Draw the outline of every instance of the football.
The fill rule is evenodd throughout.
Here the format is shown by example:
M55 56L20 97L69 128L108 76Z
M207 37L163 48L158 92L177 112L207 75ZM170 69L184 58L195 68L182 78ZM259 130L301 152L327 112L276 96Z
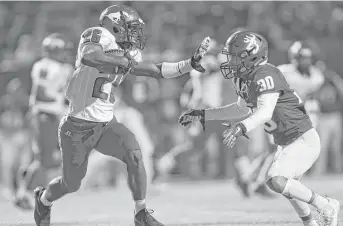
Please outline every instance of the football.
M97 68L101 73L112 74L123 74L125 73L127 69L122 67L117 67L115 68L107 66L102 66L98 68ZM124 51L122 50L109 50L104 52L106 53L104 54L111 56L124 56Z
M101 73L112 74L124 74L127 70L127 68L119 67L115 67L117 68L103 66L98 68L97 68ZM136 49L134 50L132 50L126 54L129 56L137 62L141 62L142 60L142 58L141 51L140 51ZM106 55L119 56L124 56L125 54L126 53L122 50L115 49L106 51L105 52Z

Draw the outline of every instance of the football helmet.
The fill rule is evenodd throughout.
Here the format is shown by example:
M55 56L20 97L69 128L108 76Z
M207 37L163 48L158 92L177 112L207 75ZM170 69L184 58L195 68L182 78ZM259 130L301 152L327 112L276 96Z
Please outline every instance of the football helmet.
M45 38L44 39L41 46L42 48L42 56L44 57L48 57L58 61L64 61L65 56L65 52L71 50L73 47L73 43L68 40L66 36L60 33L54 33L52 34L51 34Z
M235 77L241 77L249 74L256 67L262 63L267 62L268 58L268 44L266 39L262 36L254 32L248 31L237 31L228 38L222 51L222 54L226 57L226 61L219 66L224 77L224 78L229 79Z
M293 64L297 66L303 67L307 67L311 65L313 62L313 52L310 46L303 41L295 41L290 47L288 51L288 53L289 61Z
M129 47L135 47L143 50L145 46L147 39L144 35L143 32L145 25L144 21L141 18L136 10L128 6L122 5L113 5L105 9L101 14L99 20L101 26L109 30L115 37L117 43L122 44L125 48L128 44Z

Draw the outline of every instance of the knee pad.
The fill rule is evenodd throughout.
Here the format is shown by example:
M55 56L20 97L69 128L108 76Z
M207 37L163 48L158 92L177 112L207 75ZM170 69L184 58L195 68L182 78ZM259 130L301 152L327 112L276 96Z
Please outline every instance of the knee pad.
M274 191L275 192L282 194L285 188L288 181L288 178L283 176L275 176L271 178L270 178L266 183L270 189Z

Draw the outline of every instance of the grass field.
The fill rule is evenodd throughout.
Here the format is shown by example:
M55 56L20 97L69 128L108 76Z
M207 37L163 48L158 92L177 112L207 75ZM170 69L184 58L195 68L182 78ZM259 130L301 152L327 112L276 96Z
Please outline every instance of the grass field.
M232 183L228 181L208 181L204 182L177 182L170 185L161 192L151 191L148 200L148 206L155 210L154 216L169 226L175 226L202 225L206 226L249 225L276 225L281 226L288 225L292 226L301 225L298 218L288 203L284 198L280 197L272 199L263 199L259 197L248 199L243 198ZM121 184L118 188L111 190L83 191L70 195L55 203L53 207L52 218L52 225L61 226L73 225L92 226L124 226L133 225L133 206L130 198L130 194L126 188L125 184ZM343 203L343 176L304 179L304 183L319 193L335 197ZM31 212L22 212L12 206L7 202L0 198L0 226L21 225L30 226L34 224Z

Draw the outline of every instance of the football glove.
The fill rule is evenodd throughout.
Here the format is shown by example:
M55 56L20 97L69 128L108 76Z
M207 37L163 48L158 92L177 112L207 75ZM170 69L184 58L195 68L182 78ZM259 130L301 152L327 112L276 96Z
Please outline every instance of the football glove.
M128 60L128 62L129 62L125 72L124 71L124 75L126 75L134 71L134 66L138 64L137 60L136 62L135 56L131 55L130 52L131 51L126 51L124 55Z
M227 124L223 123L223 125L227 127L223 134L224 139L223 142L228 148L232 148L235 144L237 137L244 136L248 139L250 138L246 135L246 128L243 123L239 123L234 125L230 124Z
M203 128L204 131L205 129L205 110L203 109L199 110L191 109L182 114L179 119L179 124L181 124L183 126L187 126L192 123L198 121L200 122Z
M197 71L203 73L206 71L200 63L201 59L202 60L209 49L210 41L210 37L206 37L202 42L197 48L194 54L191 59L191 66Z

